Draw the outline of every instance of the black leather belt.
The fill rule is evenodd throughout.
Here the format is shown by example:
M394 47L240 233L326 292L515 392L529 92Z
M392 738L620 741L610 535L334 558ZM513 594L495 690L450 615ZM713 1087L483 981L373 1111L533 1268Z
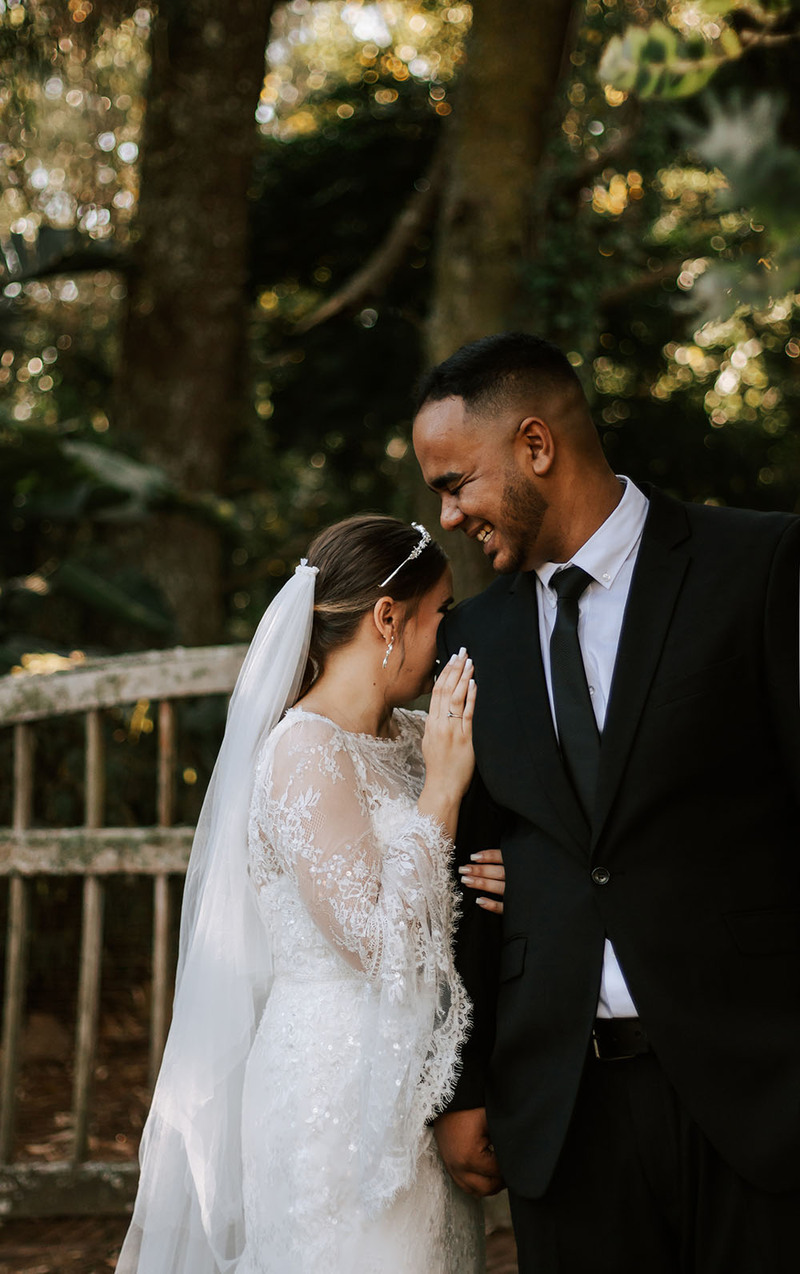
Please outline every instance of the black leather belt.
M639 1018L599 1018L595 1020L592 1037L594 1055L598 1060L613 1061L629 1059L651 1052L651 1047L645 1031Z

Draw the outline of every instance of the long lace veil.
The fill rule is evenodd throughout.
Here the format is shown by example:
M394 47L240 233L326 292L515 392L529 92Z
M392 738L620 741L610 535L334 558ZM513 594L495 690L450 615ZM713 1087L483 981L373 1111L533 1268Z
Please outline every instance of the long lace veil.
M271 980L269 940L258 916L247 873L247 827L255 767L262 741L297 696L309 652L316 569L303 562L266 611L249 648L230 701L224 738L198 821L185 883L172 1023L140 1150L141 1178L131 1225L117 1265L117 1274L222 1274L233 1269L243 1246L240 1119L243 1071Z

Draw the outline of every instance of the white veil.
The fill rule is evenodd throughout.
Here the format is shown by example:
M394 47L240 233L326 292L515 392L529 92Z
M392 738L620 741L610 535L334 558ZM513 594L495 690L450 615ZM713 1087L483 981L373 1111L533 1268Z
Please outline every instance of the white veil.
M173 1019L140 1150L141 1177L131 1225L117 1265L117 1274L219 1274L234 1268L243 1246L240 1125L243 1072L272 977L269 943L247 875L247 827L256 763L262 741L297 697L308 655L313 613L316 568L307 566L305 558L264 614L250 646L231 698L224 737L198 822L185 883Z

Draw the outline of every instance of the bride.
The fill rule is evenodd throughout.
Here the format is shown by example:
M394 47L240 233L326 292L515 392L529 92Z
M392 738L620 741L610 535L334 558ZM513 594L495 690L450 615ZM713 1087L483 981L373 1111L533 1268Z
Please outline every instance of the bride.
M435 683L429 716L400 707L431 688L437 627L451 599L452 580L445 556L424 528L375 515L350 519L323 532L261 620L230 702L225 736L196 831L185 887L173 1022L142 1143L140 1185L132 1221L117 1267L118 1274L475 1274L485 1269L480 1205L453 1186L438 1156L429 1124L452 1090L470 1010L451 958L456 901L449 862L458 809L473 770L471 729L476 689L465 650L451 660ZM472 887L503 893L498 852L488 850L472 871ZM501 903L481 897L481 905L500 911Z

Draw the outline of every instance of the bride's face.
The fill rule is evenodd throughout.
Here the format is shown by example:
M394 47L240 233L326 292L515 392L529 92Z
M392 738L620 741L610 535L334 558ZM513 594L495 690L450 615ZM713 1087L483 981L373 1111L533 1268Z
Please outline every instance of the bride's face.
M422 597L415 612L407 618L402 633L396 677L391 687L392 697L398 704L410 701L430 691L433 685L436 654L436 637L439 624L453 600L453 581L451 569L447 566L440 580Z

